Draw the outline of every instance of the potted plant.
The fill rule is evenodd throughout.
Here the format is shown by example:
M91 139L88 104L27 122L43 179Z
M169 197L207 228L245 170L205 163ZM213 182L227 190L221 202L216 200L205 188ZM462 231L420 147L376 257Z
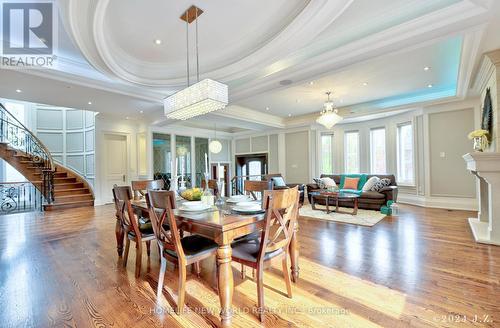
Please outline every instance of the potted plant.
M489 132L485 130L481 129L479 129L473 131L469 133L468 138L473 141L473 148L475 151L482 152L484 151L488 144L488 139L487 137Z

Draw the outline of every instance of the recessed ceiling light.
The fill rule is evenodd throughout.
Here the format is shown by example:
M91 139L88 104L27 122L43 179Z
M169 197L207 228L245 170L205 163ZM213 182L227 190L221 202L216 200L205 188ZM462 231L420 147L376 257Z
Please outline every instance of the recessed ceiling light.
M88 105L92 105L92 102L90 101L89 100Z
M268 107L266 107L266 111L269 111L270 108Z
M424 66L424 71L429 71L430 69L429 65L428 67L427 65L425 68Z
M130 120L129 119L128 115L127 117L125 117L126 120Z
M154 42L157 46L158 45L162 44L162 40L158 39L155 39Z
M140 114L143 114L145 112L142 110L140 110Z
M367 86L369 84L367 82L363 82L363 86Z
M430 84L426 87L430 88L433 88L433 84Z
M290 113L289 112L288 117L291 117L293 115Z
M16 89L17 94L18 93L21 93L23 91L19 89Z
M309 83L310 85L314 85L314 81L310 81Z

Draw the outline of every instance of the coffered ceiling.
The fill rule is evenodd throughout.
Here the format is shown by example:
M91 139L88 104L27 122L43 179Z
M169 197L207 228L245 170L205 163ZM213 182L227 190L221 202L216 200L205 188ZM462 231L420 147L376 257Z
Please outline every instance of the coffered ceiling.
M148 120L158 125L173 124L212 129L214 121L219 121L222 130L229 132L286 127L290 118L311 116L319 112L328 90L333 91L335 104L341 108L342 115L365 113L373 115L391 108L434 100L466 97L471 79L482 52L500 39L494 30L500 19L499 3L488 0L310 0L237 1L231 0L206 1L124 0L59 0L60 16L58 67L50 70L12 71L0 74L0 96L93 110L108 114ZM183 123L167 120L162 114L162 99L186 85L186 24L178 18L192 3L205 11L199 19L199 41L201 78L209 77L228 84L230 89L230 106L225 110ZM17 88L24 88L22 94L14 93ZM188 36L194 41L194 28ZM191 72L195 69L193 56ZM194 42L189 52L194 53Z

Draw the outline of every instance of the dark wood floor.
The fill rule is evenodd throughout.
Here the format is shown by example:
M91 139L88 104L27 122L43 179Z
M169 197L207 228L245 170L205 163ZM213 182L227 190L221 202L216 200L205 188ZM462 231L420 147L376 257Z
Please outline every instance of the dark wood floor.
M372 228L306 219L300 219L301 275L299 282L293 288L293 300L284 296L285 287L280 275L279 264L272 268L265 277L266 290L265 301L272 314L267 313L264 327L437 327L500 327L500 247L475 244L465 219L473 213L402 206L402 216L395 218L387 218ZM101 206L94 209L69 210L55 213L0 216L0 327L53 327L69 326L92 327L209 327L218 325L218 298L214 289L214 261L203 262L203 277L188 276L186 301L190 310L180 316L173 314L167 297L156 300L155 291L159 266L156 248L148 261L144 255L142 278L134 279L135 250L131 249L128 269L123 269L115 251L114 226L114 211L112 206ZM238 311L233 319L235 327L259 326L253 311L256 301L256 287L250 277L243 281L239 278L238 266L234 265L235 283L234 305ZM175 270L171 265L166 278L164 296L175 295L177 284Z

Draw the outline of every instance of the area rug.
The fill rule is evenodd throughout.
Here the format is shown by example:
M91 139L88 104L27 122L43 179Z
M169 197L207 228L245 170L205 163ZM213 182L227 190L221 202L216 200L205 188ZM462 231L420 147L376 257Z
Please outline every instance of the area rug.
M365 226L373 226L379 222L386 217L386 216L378 211L358 209L357 215L346 214L333 212L327 213L322 210L317 209L325 209L325 206L318 205L316 206L317 210L313 210L310 204L304 204L299 213L301 217L328 221L332 221L336 222L353 224ZM340 207L338 211L347 212L352 212L352 208L344 208Z

